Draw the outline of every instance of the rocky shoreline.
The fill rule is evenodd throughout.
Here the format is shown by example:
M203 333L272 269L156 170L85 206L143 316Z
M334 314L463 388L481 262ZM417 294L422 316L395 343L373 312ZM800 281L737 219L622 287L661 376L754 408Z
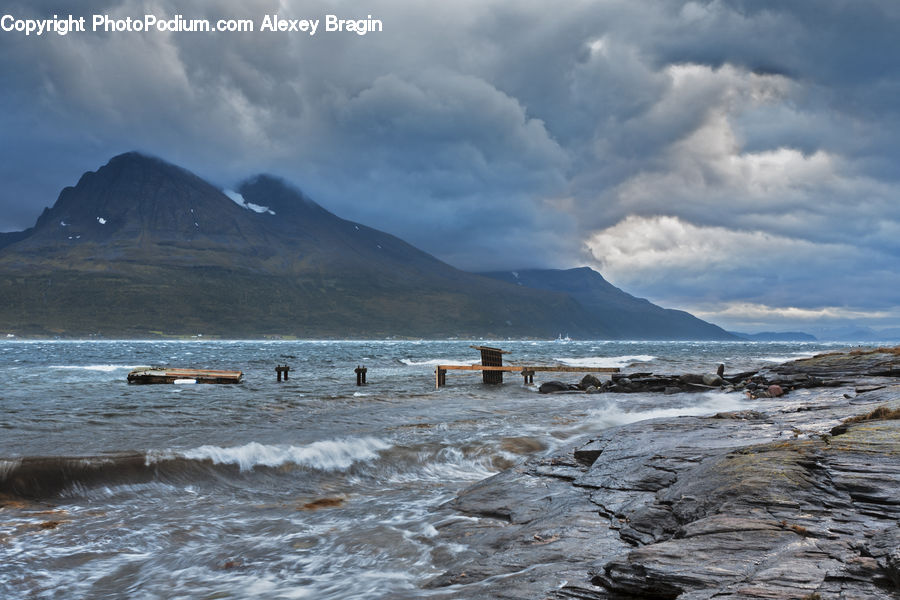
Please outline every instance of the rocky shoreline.
M427 584L435 593L444 590L452 597L582 599L656 598L664 599L749 598L896 598L900 593L900 423L892 409L900 409L900 349L826 355L790 362L755 373L723 378L721 385L762 399L763 409L705 416L655 419L604 430L589 442L554 456L535 459L474 485L460 493L449 506L472 519L447 521L440 535L463 542L469 550L448 561L448 570ZM654 377L649 374L629 378L628 384ZM776 385L784 394L768 393Z

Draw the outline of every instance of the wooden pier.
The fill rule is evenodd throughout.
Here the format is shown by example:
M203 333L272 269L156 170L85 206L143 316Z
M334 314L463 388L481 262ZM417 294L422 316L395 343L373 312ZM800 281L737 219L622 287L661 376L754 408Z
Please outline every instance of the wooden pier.
M470 346L472 348L480 351L482 356L482 365L438 365L435 370L436 389L446 385L446 374L448 370L470 371L482 371L483 382L491 384L502 383L502 372L517 372L523 376L525 385L534 384L533 377L536 372L571 372L594 373L618 373L620 368L610 367L580 367L560 365L502 365L502 355L510 352L495 348L480 346Z
M230 384L243 383L243 373L239 371L192 369L178 368L143 368L131 371L127 377L128 383L141 384L173 384L177 383Z

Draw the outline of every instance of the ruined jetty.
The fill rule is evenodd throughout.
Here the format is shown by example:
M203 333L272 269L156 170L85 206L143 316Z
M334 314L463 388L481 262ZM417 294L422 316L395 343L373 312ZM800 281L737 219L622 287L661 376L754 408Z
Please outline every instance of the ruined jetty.
M182 383L215 384L237 384L243 382L243 371L174 368L151 367L132 370L127 377L128 384L175 384Z
M523 377L525 385L533 385L535 372L577 372L600 373L618 373L620 369L613 367L578 367L558 365L526 365L522 364L510 365L502 365L502 355L510 352L497 348L482 346L469 346L481 353L481 365L437 365L435 372L435 380L437 390L446 385L446 375L448 370L468 371L482 371L483 384L501 384L503 380L503 372L517 372Z

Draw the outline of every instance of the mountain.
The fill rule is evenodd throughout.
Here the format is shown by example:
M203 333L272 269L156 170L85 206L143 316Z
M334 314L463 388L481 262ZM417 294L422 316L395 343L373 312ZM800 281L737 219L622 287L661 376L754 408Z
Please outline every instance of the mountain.
M732 339L724 330L679 311L666 310L620 291L590 269L481 275L463 272L389 234L339 218L281 179L260 174L225 192L186 170L159 159L132 152L114 157L97 171L85 173L74 187L64 188L53 206L44 210L32 228L0 236L0 332L28 335L135 337L198 334L234 337L291 336L310 338L385 337L556 337L562 333L584 339Z
M44 210L33 228L0 239L0 331L29 335L149 336L163 334L197 334L242 337L280 335L304 337L467 336L502 337L513 336L554 337L562 330L584 337L605 337L610 334L593 321L592 315L566 294L520 288L456 269L390 235L335 216L280 179L263 175L250 179L229 195L193 174L162 160L134 153L119 155L95 172L85 173L74 187L65 187L52 207Z
M564 293L570 296L593 315L595 321L616 339L717 340L733 340L738 338L717 326L699 319L684 311L662 308L644 299L637 298L610 284L598 273L587 267L564 270L531 269L515 271L482 273L486 276L523 287Z
M874 343L895 342L900 341L900 328L874 329L870 327L854 325L851 324L840 327L833 327L816 330L816 335L819 340L866 343Z

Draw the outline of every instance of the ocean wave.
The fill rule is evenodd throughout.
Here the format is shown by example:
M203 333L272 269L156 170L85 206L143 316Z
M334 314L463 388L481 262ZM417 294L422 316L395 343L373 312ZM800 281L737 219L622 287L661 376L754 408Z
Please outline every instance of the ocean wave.
M288 464L294 464L324 471L344 470L356 463L376 459L379 451L392 447L387 442L374 438L350 438L350 439L318 441L304 446L266 445L255 442L233 447L203 446L189 450L153 450L146 452L125 452L86 456L40 456L0 458L0 494L36 499L47 498L68 494L80 495L84 490L94 487L153 482L172 482L179 484L235 473L235 466L241 473L252 471L258 467L276 467Z
M377 438L367 437L317 441L304 446L266 445L254 441L241 446L223 448L216 446L206 445L191 450L178 452L177 455L192 460L208 460L216 464L238 465L242 472L249 471L258 466L276 467L288 464L294 464L327 471L345 470L357 462L369 461L378 457L378 451L390 448L391 445Z
M479 362L479 360L467 360L439 359L434 359L422 361L415 361L411 359L400 359L400 362L409 366L426 366L449 365L466 366L475 364Z
M111 372L119 370L131 370L139 368L141 366L119 365L104 364L102 365L54 365L47 367L51 369L70 370L84 370L102 372Z
M619 356L601 357L603 356L592 357L576 358L558 357L554 359L567 366L582 367L616 367L621 368L626 367L634 363L652 361L658 357L651 355L623 355Z
M758 359L764 362L779 363L783 363L806 358L810 358L820 353L818 352L805 352L801 351L783 355L777 355L762 357Z
M417 460L410 466L409 470L396 470L387 480L393 483L431 482L445 483L449 481L479 481L495 474L499 471L493 464L492 456L487 453L476 456L468 456L457 448L446 447L434 454L427 452L418 453Z
M747 402L746 398L740 394L713 391L697 394L689 394L693 402L686 406L660 407L656 406L641 410L627 410L620 406L614 405L609 405L599 409L588 410L588 417L583 421L590 423L594 429L621 425L656 418L671 418L685 416L703 416L722 412L742 410L756 407L754 403Z

